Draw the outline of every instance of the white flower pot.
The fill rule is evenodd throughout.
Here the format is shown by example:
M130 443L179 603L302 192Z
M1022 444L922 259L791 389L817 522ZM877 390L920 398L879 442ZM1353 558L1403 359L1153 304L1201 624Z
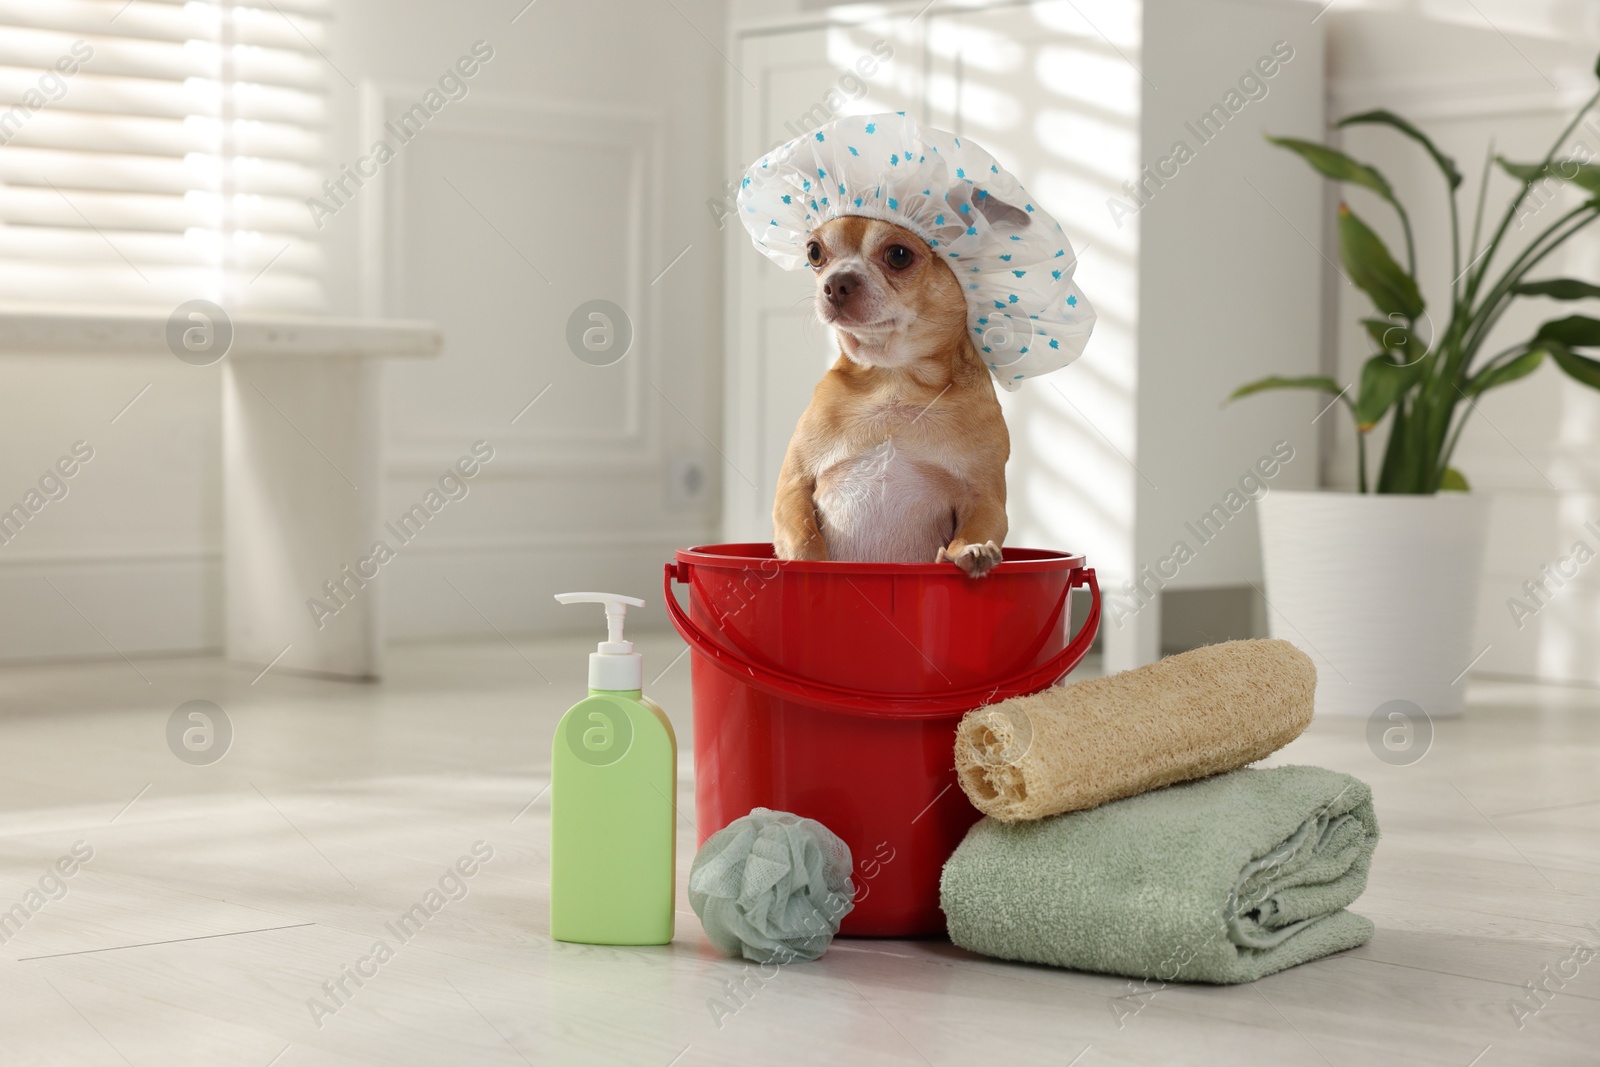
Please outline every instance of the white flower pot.
M1292 642L1312 656L1318 670L1316 714L1366 717L1391 700L1411 701L1433 718L1461 715L1464 709L1467 668L1479 651L1473 644L1488 518L1488 498L1455 492L1424 496L1274 490L1258 503L1271 636Z

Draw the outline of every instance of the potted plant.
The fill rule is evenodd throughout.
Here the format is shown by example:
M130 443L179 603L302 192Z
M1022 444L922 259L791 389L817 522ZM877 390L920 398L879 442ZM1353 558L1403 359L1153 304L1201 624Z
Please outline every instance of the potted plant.
M1491 154L1485 158L1467 250L1478 250L1492 162L1521 185L1486 243L1463 265L1458 168L1418 127L1386 109L1351 115L1338 126L1384 125L1415 142L1434 161L1447 187L1451 234L1449 316L1430 316L1420 290L1409 214L1379 171L1321 143L1268 136L1328 178L1369 189L1395 210L1404 236L1404 267L1374 230L1345 204L1339 206L1338 233L1344 275L1369 297L1378 314L1361 320L1376 350L1364 363L1358 381L1347 385L1326 376L1264 378L1236 389L1229 401L1268 390L1299 389L1323 392L1348 413L1356 429L1358 493L1274 491L1260 506L1266 586L1273 634L1298 643L1319 662L1319 711L1367 716L1391 700L1411 701L1431 716L1459 714L1464 709L1464 676L1478 650L1472 644L1487 520L1487 501L1470 493L1467 479L1450 461L1479 396L1528 376L1548 358L1571 378L1600 390L1600 363L1577 349L1600 345L1600 319L1574 314L1546 321L1529 338L1485 354L1485 341L1511 303L1522 296L1567 301L1600 297L1600 285L1578 279L1529 277L1549 255L1600 215L1600 163L1556 157L1560 147L1600 96L1599 91L1579 110L1538 164L1519 164ZM1501 246L1532 191L1567 182L1586 196L1581 204L1553 219L1509 262ZM1375 473L1369 471L1367 437L1386 421L1390 432Z

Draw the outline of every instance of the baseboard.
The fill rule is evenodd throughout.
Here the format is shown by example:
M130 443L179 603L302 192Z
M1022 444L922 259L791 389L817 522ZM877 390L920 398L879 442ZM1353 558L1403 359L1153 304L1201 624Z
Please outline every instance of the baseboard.
M593 631L602 640L605 628L597 608L563 608L553 600L554 592L600 590L645 598L647 607L629 616L641 631L669 627L661 600L662 569L677 548L712 539L705 530L667 529L644 535L623 534L579 540L567 538L419 546L401 554L383 572L387 638L398 641L506 635L541 635ZM82 557L66 555L8 555L0 550L0 663L30 661L219 652L223 643L221 558L217 552Z
M1480 596L1477 646L1473 653L1486 649L1473 671L1497 677L1565 684L1600 685L1600 663L1593 653L1600 643L1600 587L1592 582L1572 582L1541 601L1524 596L1513 597L1527 608L1538 608L1530 614L1527 610L1514 611L1508 603L1508 595L1520 592L1514 577L1490 575Z
M1266 637L1267 628L1259 594L1249 585L1211 588L1165 590L1161 597L1161 647L1163 656L1225 641Z
M138 555L82 557L53 554L10 555L0 547L0 662L71 658L116 658L120 656L218 651L222 644L222 585L220 552L179 552Z
M664 531L653 537L627 536L576 544L448 545L396 559L386 596L391 641L601 631L601 620L580 607L564 608L551 599L555 591L597 589L642 597L648 606L629 616L642 632L668 627L660 596L662 567L676 548L702 539L691 531ZM110 558L7 554L0 550L0 662L217 652L221 647L221 565L218 553L194 552ZM1600 640L1592 621L1600 616L1600 588L1574 583L1517 630L1505 605L1505 582L1487 583L1480 606L1479 647L1490 646L1473 671L1487 676L1600 686L1600 669L1590 652ZM1169 651L1258 632L1238 590L1209 590L1204 597L1174 597L1163 606L1164 650ZM1074 604L1074 627L1088 607L1081 590Z
M662 530L648 535L630 535L542 544L449 545L396 558L386 593L389 640L400 640L517 634L542 635L593 631L597 642L604 638L604 621L598 608L583 606L562 607L552 597L557 592L597 590L638 597L647 601L645 609L629 609L629 626L657 630L669 627L661 597L663 568L677 548L706 541L706 532Z

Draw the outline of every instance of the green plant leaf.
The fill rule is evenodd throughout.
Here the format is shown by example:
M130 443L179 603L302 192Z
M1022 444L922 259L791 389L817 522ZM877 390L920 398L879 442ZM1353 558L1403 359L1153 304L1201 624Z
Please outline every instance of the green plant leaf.
M1268 141L1297 153L1315 169L1325 176L1336 180L1349 182L1365 187L1392 203L1396 203L1393 192L1388 182L1376 169L1356 161L1339 151L1317 143L1291 138L1282 138L1265 135Z
M1546 354L1546 347L1533 347L1507 363L1486 369L1469 379L1463 392L1468 397L1475 397L1491 389L1525 377L1537 369Z
M1375 487L1377 493L1402 493L1412 491L1406 480L1409 473L1407 466L1415 451L1411 446L1411 417L1403 400L1395 408L1390 428L1389 439L1384 451Z
M1573 183L1593 194L1600 194L1600 164L1585 163L1571 159L1553 160L1546 166L1514 163L1498 155L1495 159L1507 173L1525 183L1531 183L1545 178Z
M1519 164L1513 163L1502 156L1496 155L1495 160L1508 174L1522 182L1527 183L1534 181L1540 176L1541 167L1537 164Z
M1441 491L1470 492L1470 485L1464 475L1457 469L1450 467L1445 470L1439 487Z
M1422 363L1401 364L1395 363L1386 352L1370 358L1363 367L1358 395L1353 408L1358 430L1364 433L1370 431L1420 377Z
M1569 347L1583 347L1600 346L1600 319L1579 315L1575 315L1547 322L1540 326L1533 342L1550 342Z
M1423 132L1405 119L1386 109L1379 109L1345 117L1338 124L1340 128L1360 124L1386 124L1419 143L1433 159L1445 176L1450 187L1454 189L1462 185L1463 177L1457 168L1453 159L1443 154Z
M1600 297L1600 286L1584 281L1573 279L1546 279L1532 282L1521 282L1512 286L1510 292L1516 295L1541 296L1566 301Z
M1396 329L1405 329L1385 319L1368 318L1361 320L1369 335L1380 350L1394 351L1403 346L1403 340L1398 344L1394 343L1397 339L1394 333Z
M1415 362L1427 355L1427 346L1415 337L1409 324L1388 319L1369 318L1361 320L1369 335L1380 350L1393 353L1404 363Z
M1544 323L1536 333L1533 343L1542 345L1565 373L1576 380L1593 388L1600 389L1600 361L1575 353L1571 349L1577 346L1589 347L1600 345L1600 319L1577 315Z
M1277 376L1269 376L1237 388L1227 399L1228 402L1264 391L1282 389L1307 389L1318 390L1337 394L1343 392L1344 388L1331 378L1323 376L1287 377Z
M1600 389L1600 362L1573 352L1563 344L1551 342L1548 346L1553 359L1569 376L1582 383L1596 389Z
M1345 205L1341 204L1339 210L1339 232L1342 259L1351 281L1367 293L1381 312L1387 314L1398 313L1413 321L1423 313L1424 304L1416 283L1396 262L1381 239Z

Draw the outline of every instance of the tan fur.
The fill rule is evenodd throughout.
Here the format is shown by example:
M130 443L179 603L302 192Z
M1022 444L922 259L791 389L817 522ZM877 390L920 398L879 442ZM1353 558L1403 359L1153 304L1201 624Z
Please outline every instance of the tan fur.
M817 293L818 316L835 330L842 354L814 391L812 402L798 423L781 469L774 510L774 547L780 559L915 562L950 560L976 578L996 564L1007 529L1004 467L1009 454L1009 438L989 372L968 337L966 298L952 270L919 237L892 223L858 217L832 219L812 235L822 251ZM915 260L902 270L886 261L895 245L910 250Z

